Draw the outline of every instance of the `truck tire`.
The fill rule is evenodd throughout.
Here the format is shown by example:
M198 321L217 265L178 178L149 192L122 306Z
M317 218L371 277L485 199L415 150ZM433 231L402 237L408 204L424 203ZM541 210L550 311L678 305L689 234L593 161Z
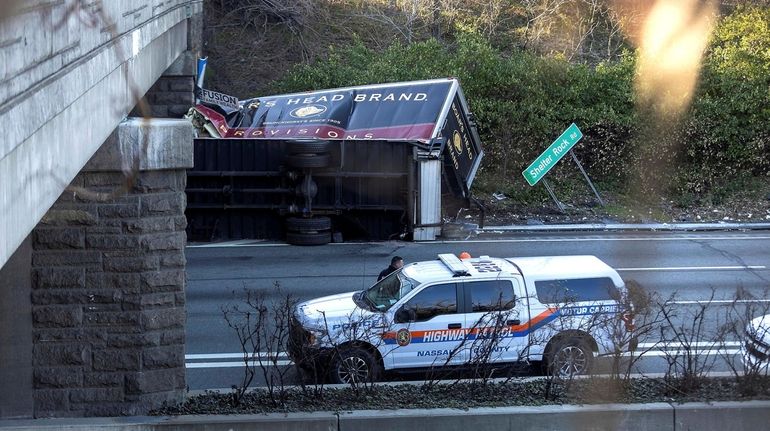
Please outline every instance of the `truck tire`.
M326 153L331 150L331 142L327 141L296 141L288 143L288 154L313 154Z
M342 384L363 384L379 380L381 375L381 367L379 363L371 352L365 349L358 347L345 347L334 353L331 361L330 378L331 383Z
M287 231L296 232L314 232L330 230L331 228L331 221L329 217L315 217L309 218L291 217L286 220L286 227Z
M307 233L287 232L286 237L286 243L294 245L322 245L330 243L332 238L331 232L327 231L325 232Z
M287 156L287 162L291 167L300 168L321 168L329 166L331 159L330 154L291 154Z
M571 336L557 341L551 346L549 346L546 356L546 370L549 376L554 376L565 379L569 379L576 376L590 373L593 365L593 352L587 340L583 337Z

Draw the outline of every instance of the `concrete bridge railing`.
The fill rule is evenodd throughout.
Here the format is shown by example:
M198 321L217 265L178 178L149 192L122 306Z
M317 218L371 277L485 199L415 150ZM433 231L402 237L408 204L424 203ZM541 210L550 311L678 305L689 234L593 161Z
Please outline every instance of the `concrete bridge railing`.
M0 23L0 121L3 136L0 140L0 268L4 264L66 187L136 103L136 94L143 95L166 69L188 48L191 20L202 12L202 0L155 0L86 2L77 0L56 1L42 0L13 0L4 3Z
M199 49L203 0L7 0L0 7L0 239L0 418L144 414L164 402L180 400L184 392L185 244L186 169L192 166L192 125L179 117L193 99L193 60ZM145 93L152 104L150 115L178 117L173 119L125 119Z

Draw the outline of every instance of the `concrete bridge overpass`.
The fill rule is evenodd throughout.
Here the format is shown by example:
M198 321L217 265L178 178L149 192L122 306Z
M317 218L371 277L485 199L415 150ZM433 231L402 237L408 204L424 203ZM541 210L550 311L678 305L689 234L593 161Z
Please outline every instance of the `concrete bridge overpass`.
M178 115L185 98L191 100L194 60L201 48L202 0L85 1L81 0L12 0L0 6L0 272L0 400L0 417L108 415L142 413L164 401L180 399L184 386L184 171L192 162L192 131L182 120L153 120L147 127L124 119L137 105L137 98L153 88L154 113L167 113L169 103ZM95 199L87 193L62 194L69 185L104 193L122 186L127 154L133 154L149 132L148 156L141 159L139 173L125 194L107 199Z
M0 144L0 253L0 267L4 263L119 123L136 105L131 85L143 95L172 63L188 49L190 17L201 12L201 0L175 0L101 1L102 13L92 9L73 9L80 1L18 1L16 14L0 23L0 45L3 59L0 63L0 123L4 132Z

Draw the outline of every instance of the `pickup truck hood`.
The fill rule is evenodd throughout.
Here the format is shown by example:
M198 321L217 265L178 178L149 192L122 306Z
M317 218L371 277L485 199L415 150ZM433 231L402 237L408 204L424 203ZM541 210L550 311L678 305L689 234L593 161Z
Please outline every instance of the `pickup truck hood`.
M765 315L756 318L752 320L746 331L752 334L768 344L770 344L770 315Z
M349 325L355 322L367 321L372 318L382 316L382 313L375 313L359 307L354 300L354 296L360 292L347 292L339 294L322 297L306 301L297 305L296 312L296 317L305 328L318 330L329 329L334 329Z

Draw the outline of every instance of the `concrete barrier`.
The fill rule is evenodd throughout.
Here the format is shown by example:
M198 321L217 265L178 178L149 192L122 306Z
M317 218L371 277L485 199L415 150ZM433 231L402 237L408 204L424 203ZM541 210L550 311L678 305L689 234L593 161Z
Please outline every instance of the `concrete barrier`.
M296 431L337 431L339 422L336 414L328 412L317 412L313 413L270 414L258 415L193 415L173 417L127 417L105 418L79 418L0 421L0 430L7 431Z
M357 411L340 414L340 431L366 430L371 431L410 431L416 429L439 429L443 431L490 430L501 431L538 430L628 430L653 431L673 429L674 411L671 405L666 403L654 403L635 405L618 404L577 406L571 405L561 405L488 408L475 408L467 411L455 409L406 410L384 411Z
M309 431L386 430L391 431L433 429L445 431L463 430L530 431L563 430L568 431L611 430L679 431L690 430L764 430L770 423L770 401L749 401L743 402L691 403L680 404L658 403L642 404L562 405L461 409L371 410L336 413L329 412L247 415L198 415L167 417L76 418L0 421L0 431L194 431L287 431L292 430Z
M675 431L716 430L752 430L756 431L770 429L770 401L746 401L736 402L696 403L674 404L675 414Z

